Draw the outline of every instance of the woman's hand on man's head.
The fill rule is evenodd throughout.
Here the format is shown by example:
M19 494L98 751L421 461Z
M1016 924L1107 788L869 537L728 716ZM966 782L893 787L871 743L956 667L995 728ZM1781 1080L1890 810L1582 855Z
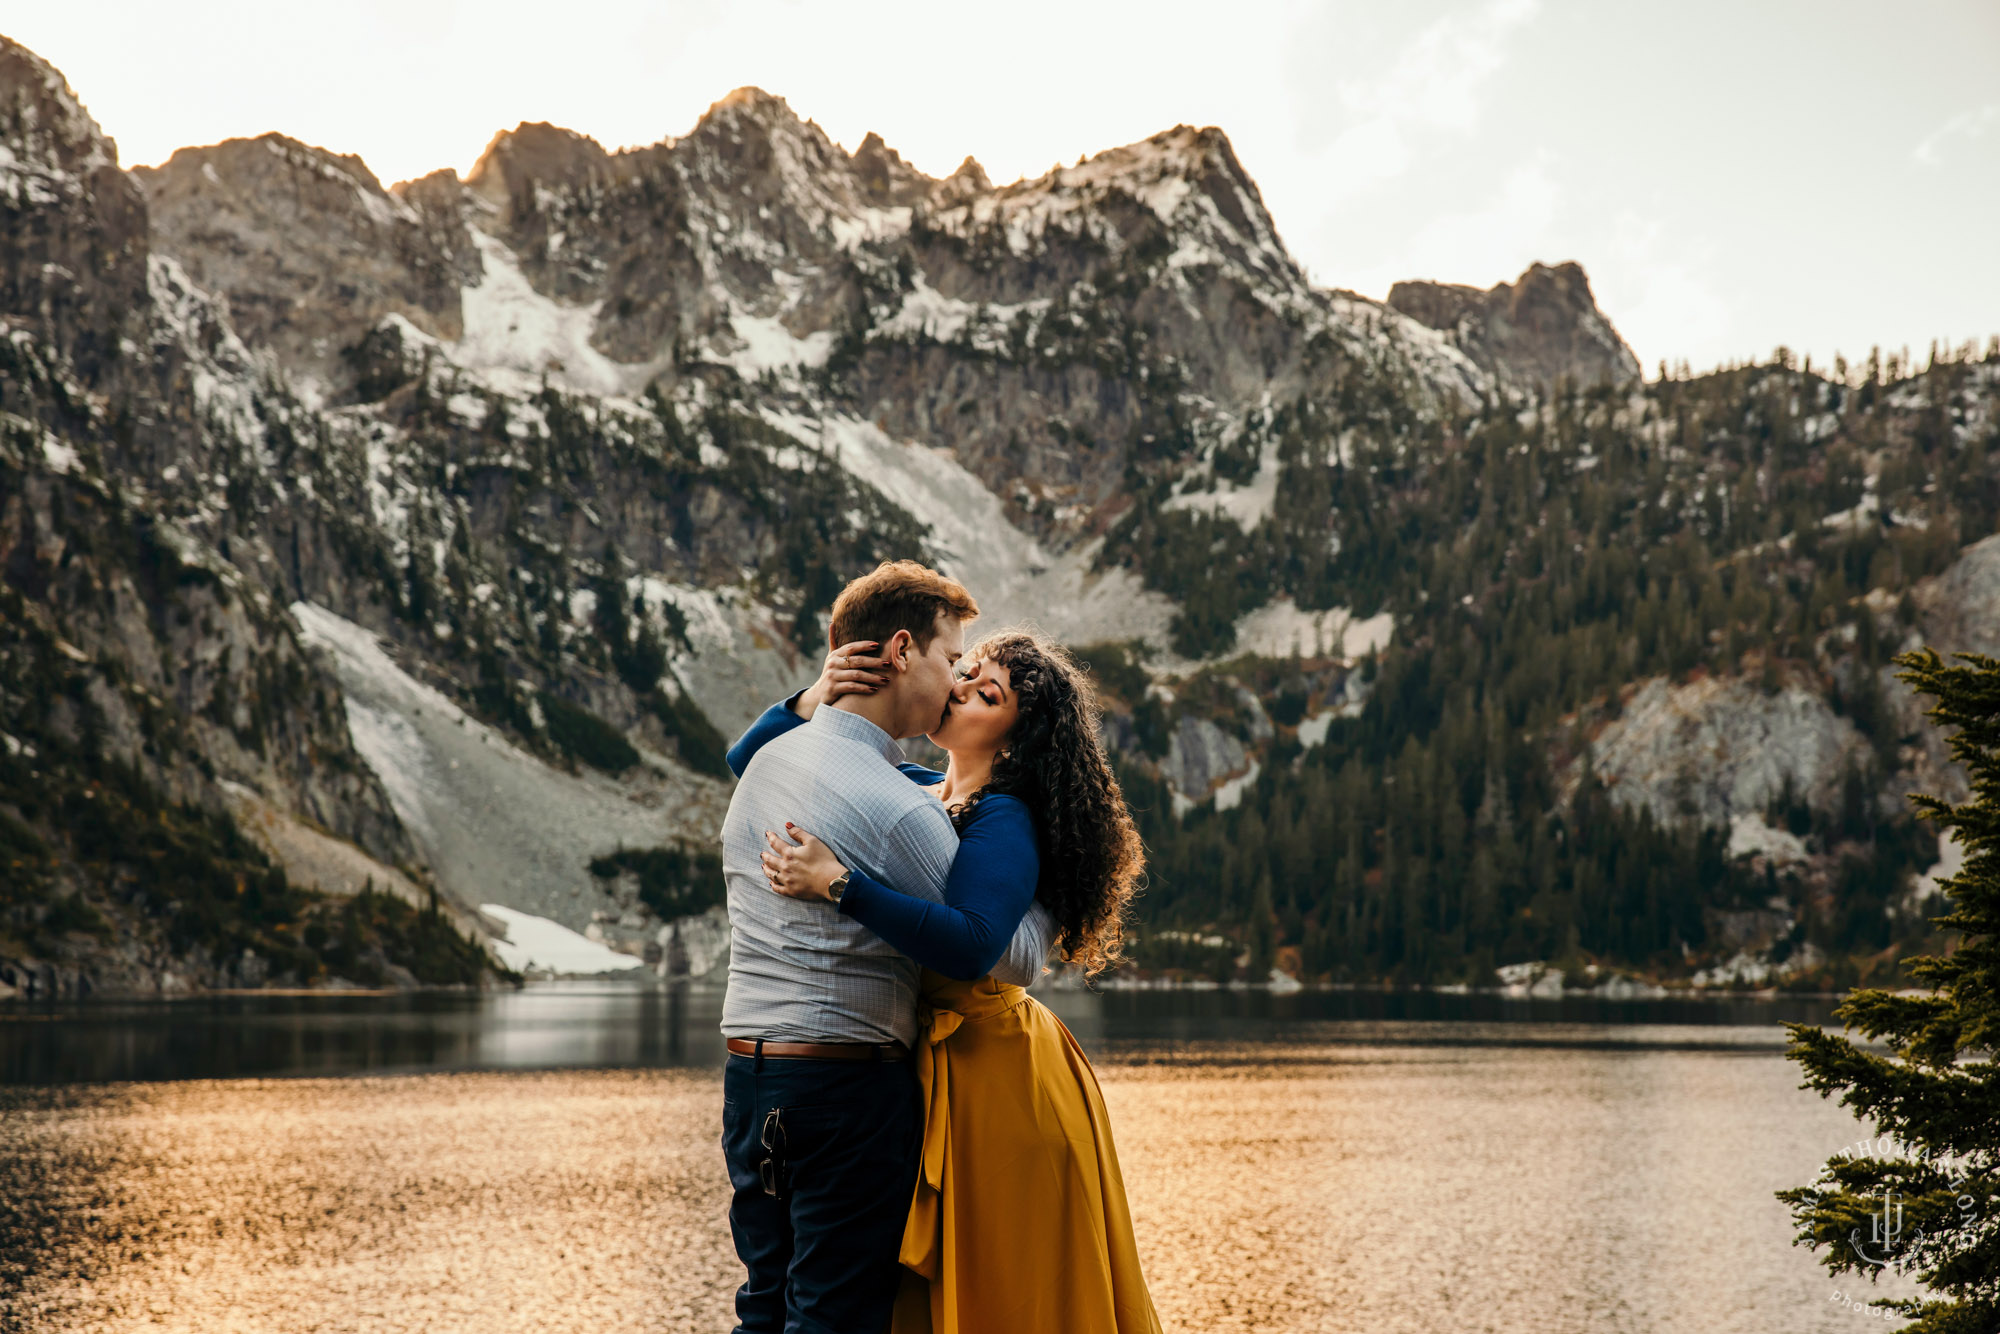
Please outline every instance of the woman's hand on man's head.
M817 707L848 694L871 693L888 682L885 658L871 655L881 647L876 641L854 641L834 648L824 660L821 676L799 698L793 710L800 716L809 719Z

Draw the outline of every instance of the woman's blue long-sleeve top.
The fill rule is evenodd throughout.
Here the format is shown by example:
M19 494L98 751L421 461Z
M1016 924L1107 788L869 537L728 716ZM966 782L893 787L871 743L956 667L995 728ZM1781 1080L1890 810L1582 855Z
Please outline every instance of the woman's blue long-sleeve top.
M944 887L945 903L939 904L904 895L855 868L837 909L862 923L907 957L948 977L965 981L985 976L999 960L1033 902L1039 874L1039 847L1031 814L1025 802L1002 793L983 796L967 820ZM726 760L739 777L757 751L766 743L804 723L792 709L796 695L767 709L728 750ZM942 782L942 773L906 762L897 769L922 787Z

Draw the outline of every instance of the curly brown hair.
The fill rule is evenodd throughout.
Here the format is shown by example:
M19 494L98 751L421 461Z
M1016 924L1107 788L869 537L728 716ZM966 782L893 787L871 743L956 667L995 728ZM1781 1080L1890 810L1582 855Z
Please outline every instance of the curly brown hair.
M1055 917L1061 956L1093 977L1121 960L1126 909L1139 887L1144 864L1144 847L1106 756L1099 733L1100 708L1090 678L1065 649L1036 630L1016 628L993 633L965 651L965 665L990 660L1006 667L1019 710L987 783L951 811L961 831L984 794L1001 793L1019 798L1029 807L1038 833L1041 872L1036 895Z

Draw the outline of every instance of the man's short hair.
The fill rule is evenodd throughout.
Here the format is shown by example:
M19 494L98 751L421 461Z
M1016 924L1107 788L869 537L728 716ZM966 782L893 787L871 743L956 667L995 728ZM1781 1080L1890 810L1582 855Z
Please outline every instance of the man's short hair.
M947 614L964 623L980 614L972 595L958 582L913 560L883 562L873 571L850 582L837 597L832 610L830 634L833 645L869 640L884 645L899 630L908 630L919 651L927 651L937 631L939 614Z

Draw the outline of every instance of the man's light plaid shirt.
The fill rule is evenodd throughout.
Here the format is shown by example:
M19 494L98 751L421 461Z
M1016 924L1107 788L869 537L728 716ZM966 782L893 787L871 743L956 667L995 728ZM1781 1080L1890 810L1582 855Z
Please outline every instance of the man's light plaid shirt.
M765 745L750 762L736 788L723 827L722 855L732 933L729 973L721 1026L724 1036L807 1042L915 1042L917 965L829 902L785 898L771 889L760 860L766 830L781 831L787 819L824 841L841 862L898 891L940 903L958 839L943 805L893 767L904 758L890 735L863 717L821 706L807 723ZM1026 986L1040 975L1055 934L1051 914L1036 901L991 975L1004 982Z

